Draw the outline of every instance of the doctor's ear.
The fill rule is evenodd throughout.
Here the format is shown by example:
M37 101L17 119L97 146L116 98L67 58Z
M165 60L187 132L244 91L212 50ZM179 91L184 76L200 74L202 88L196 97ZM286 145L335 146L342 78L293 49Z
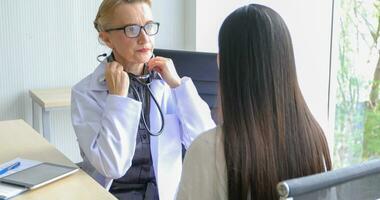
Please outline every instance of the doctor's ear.
M106 45L111 49L113 49L114 48L110 39L109 33L104 31L100 32L99 33L98 39L99 41L102 45Z

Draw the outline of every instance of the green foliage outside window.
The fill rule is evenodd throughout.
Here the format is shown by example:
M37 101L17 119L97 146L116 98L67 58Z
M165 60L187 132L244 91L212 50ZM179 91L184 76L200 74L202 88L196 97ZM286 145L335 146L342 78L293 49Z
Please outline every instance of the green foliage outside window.
M373 158L380 157L380 102L379 98L380 70L380 0L341 0L339 7L340 14L339 23L340 27L339 40L339 60L340 64L337 76L338 81L335 123L334 167L338 168L361 162Z

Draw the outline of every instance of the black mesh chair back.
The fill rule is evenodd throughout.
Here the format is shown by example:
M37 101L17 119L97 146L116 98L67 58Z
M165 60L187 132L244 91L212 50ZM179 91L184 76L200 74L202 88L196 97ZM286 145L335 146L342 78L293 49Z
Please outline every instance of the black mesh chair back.
M186 76L192 78L193 82L196 87L198 92L203 100L207 102L212 112L213 118L216 123L217 119L216 112L217 108L217 101L218 69L216 60L217 54L213 53L198 52L177 50L155 49L154 52L155 55L165 57L172 59L173 62L180 77Z

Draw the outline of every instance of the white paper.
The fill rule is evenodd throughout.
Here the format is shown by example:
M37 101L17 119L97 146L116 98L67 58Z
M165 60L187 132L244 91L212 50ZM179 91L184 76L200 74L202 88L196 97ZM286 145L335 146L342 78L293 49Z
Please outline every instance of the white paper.
M3 162L0 166L0 170L16 162L20 162L20 166L5 173L1 175L0 174L0 178L1 178L19 171L32 167L41 163L40 161L24 159L20 158L16 158L12 160L4 163ZM3 183L0 182L0 200L7 199L8 199L17 195L29 189L19 186Z
M15 196L21 193L22 193L27 190L27 188L13 185L2 183L0 183L0 198L1 200L10 198Z
M3 163L0 165L0 169L4 169L3 168L8 166L13 163L18 162L20 162L20 166L1 175L0 174L0 178L14 173L32 167L41 163L40 161L24 159L20 158L15 158L17 159L14 159L5 163Z

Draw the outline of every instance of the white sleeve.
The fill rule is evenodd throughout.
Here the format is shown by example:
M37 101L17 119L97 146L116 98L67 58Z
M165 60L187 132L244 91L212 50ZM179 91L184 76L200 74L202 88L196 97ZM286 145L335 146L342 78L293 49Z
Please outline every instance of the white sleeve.
M135 149L135 145L141 110L141 103L130 98L112 95L108 95L103 110L97 103L88 93L82 91L78 91L72 88L72 103L71 107L72 123L81 149L90 162L96 169L100 173L109 178L115 179L124 175L131 165Z
M207 103L201 99L191 79L187 77L183 77L181 80L181 85L171 90L173 94L176 107L176 113L181 123L182 131L182 142L187 149L193 140L200 134L210 129L215 127L215 123L211 116L211 112Z

